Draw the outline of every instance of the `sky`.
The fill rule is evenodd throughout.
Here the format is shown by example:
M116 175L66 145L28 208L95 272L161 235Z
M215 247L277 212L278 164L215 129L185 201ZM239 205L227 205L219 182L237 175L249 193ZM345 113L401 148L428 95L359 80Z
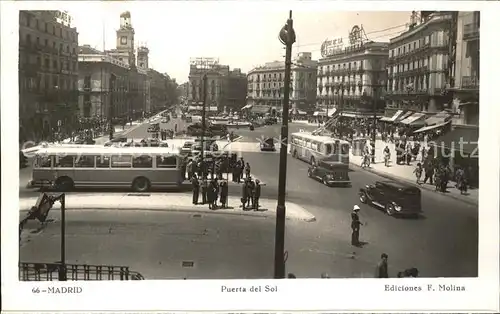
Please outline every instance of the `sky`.
M220 63L247 72L256 66L275 60L284 60L284 47L278 39L278 33L288 17L288 9L281 6L265 6L260 1L258 5L245 5L239 6L237 2L211 2L207 3L179 2L142 3L132 2L101 3L85 10L72 6L67 8L73 19L72 26L77 27L80 45L87 44L100 49L111 49L116 47L116 31L119 27L121 13L129 10L135 33L135 42L145 44L150 50L150 67L162 72L166 72L180 83L187 81L189 72L189 57L217 57ZM294 27L298 41L293 46L293 56L300 52L313 52L313 59L320 58L320 45L326 38L331 39L342 37L346 43L348 34L354 25L362 25L369 39L376 41L386 41L404 31L410 19L411 12L336 11L329 9L298 7L293 13Z

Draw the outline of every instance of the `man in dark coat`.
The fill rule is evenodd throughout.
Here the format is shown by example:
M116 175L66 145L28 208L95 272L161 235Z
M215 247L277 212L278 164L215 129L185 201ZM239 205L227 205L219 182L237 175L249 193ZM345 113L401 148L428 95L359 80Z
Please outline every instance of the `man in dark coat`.
M202 200L202 204L206 204L208 200L208 196L209 190L208 192L209 186L209 185L206 177L204 177L201 182L201 186Z
M253 201L253 207L255 211L258 211L259 209L259 201L261 194L261 189L260 180L256 179L255 182L255 184L253 196L254 200Z
M254 196L255 184L251 177L247 177L249 178L245 179L247 183L247 191L248 189L247 196L248 194L247 201L247 207L249 208L253 208L254 206Z
M246 208L245 206L247 202L248 196L248 191L247 182L245 181L242 185L242 192L241 197L242 209L245 210L246 210Z
M360 221L358 213L360 209L359 205L354 205L353 210L351 214L351 220L352 218L351 227L352 231L351 240L351 244L354 246L358 246L360 245L359 238L360 227L362 224Z
M242 156L239 161L239 166L240 170L239 171L240 176L239 180L243 180L244 171L245 167L245 162Z
M213 179L210 181L209 188L209 196L208 194L209 202L209 208L213 210L215 210L217 207L217 201L219 193L219 186L217 180L218 179Z
M226 181L222 181L220 184L220 199L222 208L227 208L228 187L228 183Z
M375 278L389 278L388 273L388 264L387 259L388 261L388 256L386 253L382 253L384 254L381 254L381 260L377 265L375 273Z
M196 175L195 176L195 173L191 179L192 185L192 190L193 196L192 200L194 205L196 205L198 204L199 194L200 184Z

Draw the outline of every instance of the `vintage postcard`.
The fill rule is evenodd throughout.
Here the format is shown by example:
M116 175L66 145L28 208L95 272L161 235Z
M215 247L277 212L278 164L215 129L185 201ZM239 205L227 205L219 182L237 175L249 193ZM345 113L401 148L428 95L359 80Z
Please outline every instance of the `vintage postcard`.
M499 70L495 45L500 5L488 2L357 2L136 1L14 2L1 2L2 56L2 281L5 310L44 311L144 310L241 312L304 311L336 312L393 311L499 312L498 288L499 214L499 127L495 77Z

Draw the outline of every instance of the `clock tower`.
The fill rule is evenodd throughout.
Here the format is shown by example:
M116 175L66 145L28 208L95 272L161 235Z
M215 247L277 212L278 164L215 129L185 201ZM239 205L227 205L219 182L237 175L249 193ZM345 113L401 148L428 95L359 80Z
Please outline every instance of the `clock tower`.
M128 64L131 66L135 66L135 55L134 38L135 32L131 22L131 17L130 12L126 11L120 15L120 28L116 31L117 35L116 50L123 53L128 51Z

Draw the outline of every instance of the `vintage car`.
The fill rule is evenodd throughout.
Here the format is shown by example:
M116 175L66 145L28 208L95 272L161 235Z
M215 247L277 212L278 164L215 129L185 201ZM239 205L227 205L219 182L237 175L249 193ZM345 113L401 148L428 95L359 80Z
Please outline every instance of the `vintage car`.
M421 193L420 189L412 185L390 180L384 181L376 181L375 184L367 185L359 190L359 198L362 203L368 204L372 204L379 208L384 210L389 215L400 215L417 216L422 212L421 205Z
M187 124L188 123L192 123L193 119L192 120L192 116L186 116L185 120Z
M271 136L270 138L266 138L265 140L260 143L260 150L263 151L276 151L274 140Z
M148 127L147 132L151 133L155 133L160 131L160 127L159 123L155 123Z
M339 162L329 161L325 161L321 160L315 165L310 166L308 170L308 176L313 179L320 180L324 185L328 186L339 185L350 186L351 182L348 174L349 170L348 165Z

